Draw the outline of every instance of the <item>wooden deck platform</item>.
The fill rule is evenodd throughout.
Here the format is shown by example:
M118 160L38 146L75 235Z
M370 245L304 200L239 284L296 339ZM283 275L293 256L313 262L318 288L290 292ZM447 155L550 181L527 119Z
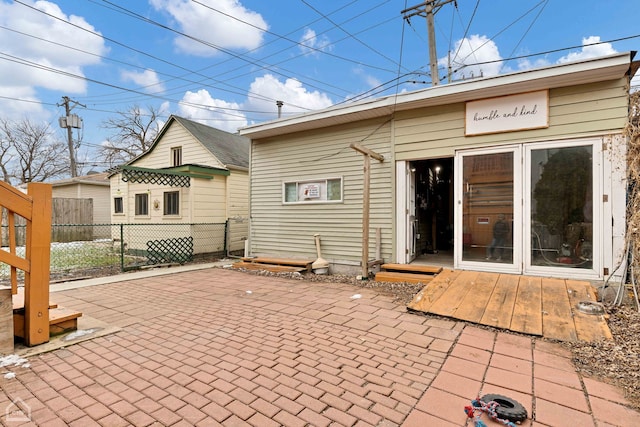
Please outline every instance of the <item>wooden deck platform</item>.
M577 304L582 301L596 302L595 290L589 282L565 279L545 278L472 271L457 271L445 269L420 291L408 305L409 310L439 315L470 322L563 341L593 341L613 338L603 315L586 314L576 308Z

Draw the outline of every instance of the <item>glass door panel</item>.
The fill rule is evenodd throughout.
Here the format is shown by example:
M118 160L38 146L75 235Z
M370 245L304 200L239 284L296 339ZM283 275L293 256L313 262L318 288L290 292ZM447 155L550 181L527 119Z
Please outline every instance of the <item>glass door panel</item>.
M544 267L593 269L594 226L593 181L594 175L593 144L548 148L533 148L528 153L529 176L529 200L530 248L528 267Z
M514 253L514 235L518 235L520 227L514 228L514 219L519 215L519 211L514 209L514 202L520 180L514 169L515 160L519 158L517 149L509 148L508 150L471 154L465 153L460 155L458 162L462 175L459 181L461 187L458 199L462 206L460 219L462 223L462 251L457 254L462 264L469 262L491 263L493 269L504 267L513 267L519 259L518 252Z

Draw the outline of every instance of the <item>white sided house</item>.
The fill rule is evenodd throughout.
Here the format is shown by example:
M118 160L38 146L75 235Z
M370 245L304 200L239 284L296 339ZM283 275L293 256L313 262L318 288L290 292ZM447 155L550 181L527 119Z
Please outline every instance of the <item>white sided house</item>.
M123 227L125 235L121 237L129 249L144 250L149 241L193 237L193 254L215 253L227 250L243 250L248 231L248 193L249 139L207 126L172 114L147 151L113 172L110 178L111 204L111 220L113 224L149 225L145 228ZM229 220L229 228L226 232L223 225Z
M110 195L108 173L103 172L49 182L52 186L52 198L77 199L92 199L93 215L92 224L109 224L111 220L110 212L109 193ZM69 224L75 224L79 222L72 218L65 222Z
M571 63L431 87L423 90L352 103L242 128L240 134L251 138L250 218L249 255L315 259L314 234L320 234L322 257L330 262L332 272L359 272L364 262L429 263L480 271L600 280L614 274L625 250L626 170L626 139L623 133L629 114L629 82L638 67L630 52Z

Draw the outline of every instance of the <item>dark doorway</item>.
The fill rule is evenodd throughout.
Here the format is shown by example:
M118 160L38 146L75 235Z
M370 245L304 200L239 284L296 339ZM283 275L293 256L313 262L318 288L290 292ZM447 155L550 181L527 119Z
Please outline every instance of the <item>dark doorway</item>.
M416 185L416 256L418 261L432 261L449 265L453 265L454 225L454 212L453 207L454 187L453 183L454 173L454 158L449 158L412 161L410 166L415 169Z

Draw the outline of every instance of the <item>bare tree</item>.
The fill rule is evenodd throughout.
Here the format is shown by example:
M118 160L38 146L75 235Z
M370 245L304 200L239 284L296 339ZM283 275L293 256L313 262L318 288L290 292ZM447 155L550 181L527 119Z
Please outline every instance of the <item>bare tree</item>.
M41 182L61 177L69 173L68 157L60 154L67 152L65 144L54 138L54 133L49 125L45 123L37 124L25 119L18 121L11 121L4 119L0 119L0 138L4 150L2 156L2 171L5 177L5 181L10 182L8 177L12 177L20 183L35 182Z
M126 111L118 111L118 116L107 119L101 127L115 131L115 134L108 138L106 143L99 150L102 157L109 165L113 166L125 163L149 149L159 131L159 122L158 124L159 111L153 107L147 107L147 110L142 110L137 104Z
M13 160L12 146L8 140L4 136L4 132L0 130L0 172L2 175L2 182L10 183L11 174L10 173L9 166Z

